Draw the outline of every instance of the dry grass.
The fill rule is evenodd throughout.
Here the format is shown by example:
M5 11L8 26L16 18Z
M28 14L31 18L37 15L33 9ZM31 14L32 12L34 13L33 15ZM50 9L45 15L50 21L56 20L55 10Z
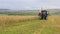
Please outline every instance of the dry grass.
M5 15L1 16L0 14L0 25L7 24L12 22L16 22L28 20L35 19L35 16L9 16L7 15L3 16Z

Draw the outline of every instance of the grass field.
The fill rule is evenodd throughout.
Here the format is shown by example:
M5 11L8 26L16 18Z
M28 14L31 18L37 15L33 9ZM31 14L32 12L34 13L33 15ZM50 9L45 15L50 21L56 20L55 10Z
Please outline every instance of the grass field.
M49 15L48 20L39 20L37 17L33 16L8 16L4 15L6 16L2 15L4 16L0 16L0 34L60 34L60 16L50 16Z

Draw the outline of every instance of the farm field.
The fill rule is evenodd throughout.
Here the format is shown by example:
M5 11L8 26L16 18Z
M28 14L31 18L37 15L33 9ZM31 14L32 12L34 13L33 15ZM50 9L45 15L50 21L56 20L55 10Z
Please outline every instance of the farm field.
M1 16L0 14L0 34L60 34L60 16L49 16L47 20L40 20L35 16L11 16L5 15Z

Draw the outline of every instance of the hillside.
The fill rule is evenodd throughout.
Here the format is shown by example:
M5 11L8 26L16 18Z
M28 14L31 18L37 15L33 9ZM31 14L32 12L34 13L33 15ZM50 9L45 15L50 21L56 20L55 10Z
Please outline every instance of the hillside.
M4 14L11 15L38 15L39 11L40 10L9 10L5 11L0 11L0 14ZM46 10L48 11L50 15L60 15L60 9L49 9L51 10Z

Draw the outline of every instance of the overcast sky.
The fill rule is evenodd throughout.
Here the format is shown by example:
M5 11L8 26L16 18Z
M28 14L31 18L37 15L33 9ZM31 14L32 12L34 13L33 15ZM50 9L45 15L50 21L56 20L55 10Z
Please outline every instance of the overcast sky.
M10 9L17 10L21 10L25 9L23 10L28 9L38 9L42 7L48 9L54 9L58 8L56 9L60 8L60 0L0 0L0 9Z

